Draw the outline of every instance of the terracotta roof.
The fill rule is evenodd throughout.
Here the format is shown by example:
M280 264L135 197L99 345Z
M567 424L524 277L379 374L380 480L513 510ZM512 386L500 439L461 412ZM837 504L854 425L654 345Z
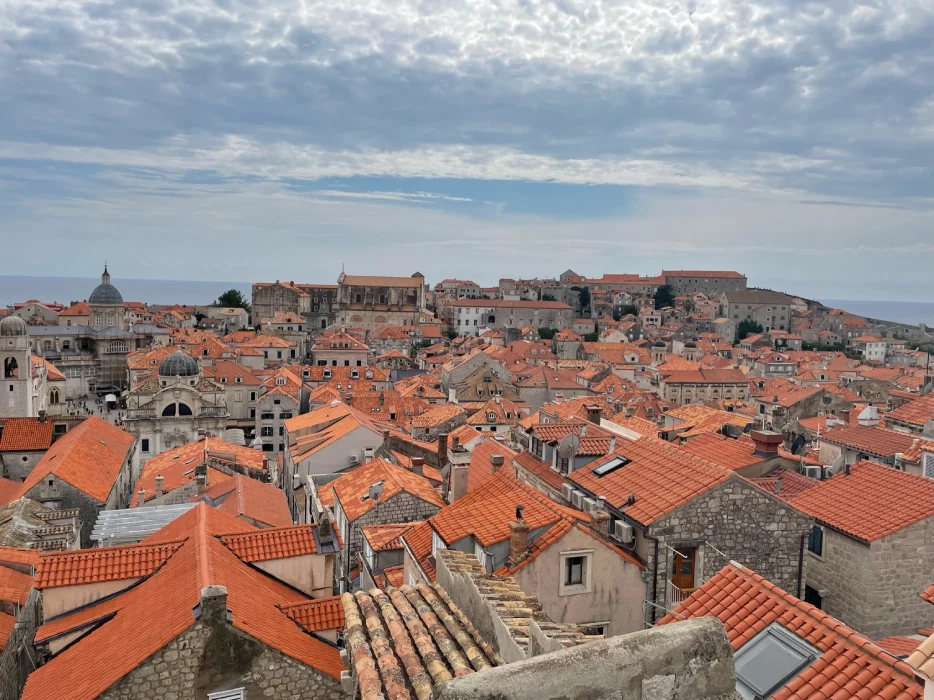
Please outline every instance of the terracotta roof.
M573 418L570 422L562 423L540 423L531 427L531 432L544 442L553 443L558 443L571 434L580 435L580 444L576 454L584 456L597 456L604 455L610 452L613 434L591 422Z
M868 427L857 425L846 425L835 427L821 434L821 440L883 457L891 457L898 453L906 452L912 447L914 439L912 435L885 429L880 427Z
M886 414L886 421L895 421L922 428L927 421L934 419L934 392L913 400Z
M87 301L80 301L82 302L77 302L68 308L60 312L58 316L89 316L89 307Z
M36 570L36 587L41 589L65 586L97 583L150 576L164 565L182 546L183 540L156 544L142 544L69 551L43 554Z
M639 440L626 443L610 455L596 460L570 474L567 478L595 495L606 497L608 503L617 508L625 507L625 513L638 522L647 525L685 504L730 478L729 471L686 453L677 447L661 441ZM594 474L594 469L618 457L629 458L629 462L601 477ZM635 504L624 506L630 494L635 494Z
M916 650L912 651L905 663L920 676L926 679L934 679L934 636L929 636ZM934 631L930 630L920 630L921 633L930 632L934 635Z
M291 605L281 606L280 610L293 620L304 630L311 633L330 630L338 630L342 631L345 623L343 609L339 596L331 596Z
M905 658L913 652L918 649L924 640L905 636L891 636L876 641L877 645L894 656Z
M765 491L785 500L789 500L822 483L818 480L788 469L779 468L762 477L748 478L747 480ZM776 493L779 479L781 479L781 489Z
M22 573L6 566L0 567L0 601L5 601L23 605L28 598L30 591L33 587L33 577L27 574Z
M691 404L674 408L666 412L664 416L670 416L681 421L672 425L672 429L687 428L680 435L684 437L719 431L724 425L734 425L740 428L744 428L755 421L751 418L734 412L723 411L699 404Z
M791 500L792 505L822 523L865 542L872 542L934 515L934 480L900 471L888 466L868 461L863 461L850 467L849 476L843 470Z
M699 369L695 371L690 370L665 372L662 376L662 381L669 384L686 383L701 384L705 383L724 384L743 384L747 382L747 377L738 369Z
M514 463L536 477L555 490L560 490L564 480L562 475L558 472L551 468L551 464L545 464L528 451L524 450L513 459Z
M431 409L413 419L411 422L412 427L427 428L432 428L465 413L464 409L455 404L450 403L434 404Z
M418 521L399 524L377 525L364 526L360 528L363 536L375 552L397 550L403 547L401 539L403 535L417 526L421 525L424 521Z
M204 494L193 497L191 501L204 500L215 507L235 517L246 518L271 527L287 527L293 524L284 491L271 484L265 483L241 474L236 474L205 490Z
M503 462L500 468L510 468L511 461L518 454L503 443L492 438L488 438L475 446L471 454L471 460L468 468L467 485L468 491L478 488L494 476L492 461L493 454L503 456Z
M0 563L24 564L35 567L39 562L42 554L40 550L36 549L29 549L17 547L0 546Z
M524 505L523 519L533 530L555 523L564 518L569 518L590 521L587 514L560 505L529 486L517 480L510 469L501 469L496 475L479 488L468 493L442 509L428 520L433 530L449 545L471 535L485 547L507 540L510 532L508 523L516 519L516 505Z
M401 492L407 492L426 502L441 508L446 504L429 480L382 459L374 459L373 461L363 464L326 485L322 490L335 493L349 522L353 522L373 508L377 504L371 498L365 498L371 485L378 481L383 481L383 492L379 500L384 502Z
M572 311L571 307L562 302L549 301L514 300L492 299L477 299L463 298L448 303L448 307L468 307L501 308L540 309L563 310Z
M776 623L821 651L821 655L772 696L776 700L815 700L819 698L882 698L900 700L920 700L923 692L910 667L833 617L798 599L751 571L731 562L658 623L667 624L683 619L709 616L718 617L724 624L734 652L771 624Z
M47 379L49 381L65 381L65 376L49 361L41 357L33 355L31 358L34 366L41 366L46 369Z
M382 579L382 583L378 583L379 587L385 590L390 586L398 588L402 586L404 581L404 565L400 564L395 566L385 568L381 574L377 575L377 579Z
M917 439L910 448L904 451L902 457L903 460L917 463L921 460L923 451L934 452L934 440Z
M0 610L0 652L5 648L10 635L15 627L16 619L14 616Z
M243 529L246 524L205 505L198 505L146 540L142 544L185 541L164 566L140 584L90 606L80 608L40 627L36 639L49 638L51 630L59 634L85 626L90 619L103 622L30 675L22 699L31 700L66 697L70 700L93 700L194 624L193 609L199 604L201 589L213 585L227 588L227 606L234 627L276 650L337 680L343 667L337 649L304 632L278 608L308 600L305 596L261 571L245 564L218 541L217 535ZM158 601L158 611L154 614L153 601Z
M427 521L423 521L422 524L415 526L401 537L410 550L419 566L430 580L434 581L436 577L435 560L432 554L432 538L433 529Z
M342 351L364 351L368 350L367 345L359 341L346 333L332 333L319 337L312 347L313 350Z
M53 444L30 473L23 485L23 494L28 494L29 490L53 474L101 503L106 503L122 467L129 457L136 440L133 436L96 416L92 416L70 430Z
M424 285L424 277L403 277L381 276L347 275L345 273L340 283L343 286L361 286L418 288Z
M661 277L686 277L709 278L720 278L741 279L746 277L735 271L721 271L687 270L667 270L662 272Z
M279 527L254 531L224 535L219 538L222 543L242 560L248 563L293 557L317 553L317 548L313 525L296 525L287 527Z
M48 449L52 442L53 422L47 419L41 422L36 418L7 418L2 424L2 434L0 434L0 452L25 451L39 451Z
M689 454L730 470L737 470L764 461L764 458L754 454L754 445L711 432L707 432L692 438L680 444L678 448Z

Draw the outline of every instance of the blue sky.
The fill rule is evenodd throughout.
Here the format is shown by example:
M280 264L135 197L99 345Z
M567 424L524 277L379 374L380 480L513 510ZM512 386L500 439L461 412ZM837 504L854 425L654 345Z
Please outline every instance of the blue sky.
M0 257L0 274L95 276L105 256L120 278L333 280L340 270L467 277L492 285L499 276L557 275L568 266L589 275L694 267L739 269L755 283L833 298L931 299L934 287L934 5L928 0L875 2L775 0L596 1L560 0L262 0L21 0L0 5L0 243L17 254Z

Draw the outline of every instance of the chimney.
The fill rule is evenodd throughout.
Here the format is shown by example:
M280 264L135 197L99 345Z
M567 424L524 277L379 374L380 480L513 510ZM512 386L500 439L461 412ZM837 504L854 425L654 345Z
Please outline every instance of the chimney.
M217 585L211 585L201 589L201 601L195 612L195 617L207 625L222 625L227 623L227 591L226 587Z
M198 495L202 495L205 491L206 487L206 476L201 474L196 476L197 492Z
M137 508L143 506L145 502L145 490L141 489L138 492Z
M412 472L420 476L424 476L424 459L420 457L414 457L411 459L412 467Z
M755 446L754 455L767 459L778 455L780 445L783 443L783 437L781 433L770 431L751 431L750 434Z
M840 417L844 422L845 424L849 424L850 420L851 410L849 409L844 409L839 412Z
M38 411L38 422L41 423L45 423L47 419L46 409L42 409Z
M158 498L162 497L164 494L164 478L161 474L155 477L155 497Z
M448 462L448 451L447 447L448 443L448 436L446 433L440 435L438 441L437 455L438 457L438 467L443 468Z
M464 464L451 464L450 476L449 503L452 503L467 494L467 483L469 466L469 462Z
M616 442L616 438L613 434L610 439L609 452L611 453L615 451Z
M490 458L493 474L497 473L504 463L504 456L500 454L493 454Z
M601 418L603 410L601 406L593 405L588 405L586 408L587 416L587 420L597 425L600 425Z
M333 540L333 529L326 509L324 509L317 525L318 536L318 540L323 544L331 543Z
M591 523L593 530L605 537L608 537L608 527L610 516L605 510L596 510L591 513Z
M459 436L452 436L451 447L451 452L458 452L460 447L459 442Z
M509 560L510 564L514 565L523 560L528 554L528 535L530 528L528 524L522 519L523 506L519 504L516 508L516 520L509 523L510 536L509 545Z

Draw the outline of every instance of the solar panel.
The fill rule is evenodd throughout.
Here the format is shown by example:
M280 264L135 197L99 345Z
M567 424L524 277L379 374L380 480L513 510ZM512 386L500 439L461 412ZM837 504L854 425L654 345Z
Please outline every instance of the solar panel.
M616 456L607 462L597 467L593 470L593 474L598 477L602 477L630 463L630 459L623 456Z

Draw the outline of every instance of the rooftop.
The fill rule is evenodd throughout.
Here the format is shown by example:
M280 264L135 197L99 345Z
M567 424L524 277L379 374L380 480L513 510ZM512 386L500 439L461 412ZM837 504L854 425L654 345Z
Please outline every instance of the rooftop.
M914 437L908 434L885 429L880 427L869 427L857 425L845 425L832 428L821 434L822 440L883 457L892 457L896 454L908 451L913 445Z
M41 420L37 418L7 418L0 426L0 452L29 451L36 451L47 450L52 442L53 424L51 420Z
M934 392L913 400L886 414L885 421L893 421L903 423L917 427L923 427L927 421L934 419Z

